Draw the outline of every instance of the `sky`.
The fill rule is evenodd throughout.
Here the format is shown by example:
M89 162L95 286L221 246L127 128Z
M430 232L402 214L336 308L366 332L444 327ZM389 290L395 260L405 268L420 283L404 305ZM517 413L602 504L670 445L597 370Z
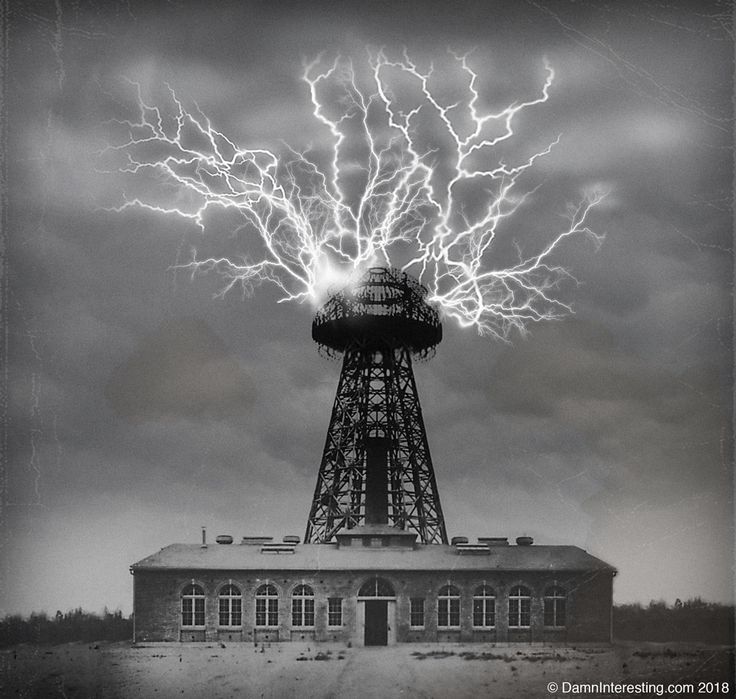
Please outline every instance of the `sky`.
M7 369L0 542L0 614L73 608L133 610L129 565L173 542L198 542L202 525L209 535L303 534L341 366L320 356L310 336L313 305L281 302L273 285L218 297L222 279L172 269L195 246L239 253L235 235L213 242L190 221L145 210L110 211L143 184L100 168L99 154L114 137L114 119L129 118L135 97L130 80L154 94L169 85L236 143L253 148L325 144L330 137L312 115L301 73L304 59L350 55L358 66L376 46L426 62L468 51L479 75L482 105L492 108L538 95L547 60L556 72L549 100L519 122L518 151L561 140L537 165L529 211L505 231L505 243L544 241L562 225L566 208L589 185L604 185L610 194L591 216L590 226L606 238L600 248L582 239L567 240L558 257L580 282L562 291L575 312L563 319L538 324L504 344L444 318L444 338L434 358L414 368L449 536L532 536L537 544L576 544L618 568L613 597L617 603L696 597L727 603L733 598L732 311L732 112L733 52L731 10L727 2L589 2L310 3L308 12L277 3L95 2L9 2L4 68L5 175L3 240L7 259L3 303Z

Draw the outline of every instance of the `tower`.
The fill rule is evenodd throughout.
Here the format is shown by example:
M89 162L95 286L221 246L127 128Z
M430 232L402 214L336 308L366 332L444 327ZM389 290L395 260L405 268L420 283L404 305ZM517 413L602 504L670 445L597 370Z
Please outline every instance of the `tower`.
M338 531L364 525L386 525L417 532L422 543L447 543L447 536L412 367L412 357L427 357L442 339L442 329L437 312L425 302L426 289L410 276L397 270L375 267L368 270L355 286L332 295L316 315L312 327L312 337L327 353L344 355L342 368L306 530L305 543L329 542Z

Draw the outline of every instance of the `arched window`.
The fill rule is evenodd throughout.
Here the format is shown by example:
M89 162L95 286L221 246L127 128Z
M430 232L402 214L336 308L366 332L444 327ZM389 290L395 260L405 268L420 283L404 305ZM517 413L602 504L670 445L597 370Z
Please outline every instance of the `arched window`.
M205 596L203 588L199 585L193 583L183 588L181 596L181 622L183 627L205 627Z
M495 626L495 593L493 589L486 585L481 585L474 591L473 604L473 626L480 628L487 628Z
M508 626L511 628L528 628L530 624L531 594L528 588L519 585L511 589L509 597L509 613Z
M395 597L395 593L393 587L387 580L380 578L374 578L364 583L360 588L358 593L358 597Z
M458 589L451 585L446 585L439 590L438 597L438 605L437 609L438 615L438 627L445 628L458 628L460 625L460 594Z
M566 623L566 591L562 588L557 586L553 586L545 589L544 600L544 625L552 627L564 627Z
M292 626L299 627L313 627L315 618L314 593L311 587L303 584L295 587L292 597Z
M278 592L275 586L271 584L262 584L256 591L256 627L271 627L278 626Z
M242 626L242 597L240 589L231 583L221 588L219 595L219 626L238 627Z

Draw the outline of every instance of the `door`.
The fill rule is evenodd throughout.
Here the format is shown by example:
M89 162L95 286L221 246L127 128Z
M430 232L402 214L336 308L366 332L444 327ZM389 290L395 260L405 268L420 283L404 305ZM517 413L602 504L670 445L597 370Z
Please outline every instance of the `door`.
M388 602L384 600L367 600L365 603L365 646L385 646L388 642L388 627L387 616Z

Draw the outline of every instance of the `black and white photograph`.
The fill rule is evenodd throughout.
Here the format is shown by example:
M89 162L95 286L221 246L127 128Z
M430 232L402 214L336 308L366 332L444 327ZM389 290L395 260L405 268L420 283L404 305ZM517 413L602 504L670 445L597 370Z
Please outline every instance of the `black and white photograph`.
M734 5L727 0L502 0L290 3L255 0L3 0L0 4L2 451L0 455L0 695L9 697L366 698L734 696L733 221Z

